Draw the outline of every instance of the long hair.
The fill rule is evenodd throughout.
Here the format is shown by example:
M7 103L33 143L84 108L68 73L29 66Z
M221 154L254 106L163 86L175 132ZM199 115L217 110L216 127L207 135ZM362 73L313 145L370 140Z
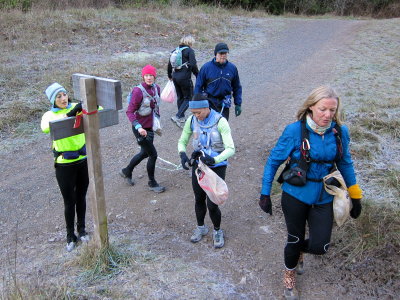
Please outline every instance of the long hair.
M342 119L340 111L341 111L341 102L335 90L329 86L321 86L316 88L310 93L308 97L298 111L296 116L298 120L303 120L307 114L312 114L310 107L314 105L322 99L327 98L335 98L338 103L337 109L333 117L333 121L335 121L338 125L342 125Z
M185 45L190 47L195 43L195 39L190 35L185 35L187 36L182 37L180 41L181 46L182 45Z

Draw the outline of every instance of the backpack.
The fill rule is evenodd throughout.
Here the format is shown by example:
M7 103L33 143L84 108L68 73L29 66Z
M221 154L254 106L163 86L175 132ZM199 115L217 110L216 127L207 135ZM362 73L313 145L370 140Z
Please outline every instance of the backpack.
M170 58L170 62L173 69L180 69L185 65L188 63L182 63L182 50L189 48L189 47L186 46L181 48L178 46L171 54Z
M154 100L156 113L158 114L159 99L158 90L156 86L155 85L153 86L155 90L155 95L153 96L147 93L147 92L140 83L139 85L135 86L137 87L141 90L143 95L143 99L141 105L137 111L139 115L144 116L150 115L153 109L150 107L151 100ZM132 91L128 94L127 99L127 103L130 104L133 88Z

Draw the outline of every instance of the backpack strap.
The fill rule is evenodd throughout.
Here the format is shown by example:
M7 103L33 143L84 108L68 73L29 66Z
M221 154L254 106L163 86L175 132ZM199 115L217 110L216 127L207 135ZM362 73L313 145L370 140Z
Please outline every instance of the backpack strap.
M304 118L301 122L301 138L300 153L301 151L300 158L298 161L299 167L307 172L309 167L310 163L331 163L333 164L338 162L342 159L343 153L343 148L341 138L342 131L340 125L336 124L332 130L334 134L336 142L337 149L335 159L332 161L324 161L312 159L310 156L309 132L306 127L306 122ZM296 162L295 160L292 160L292 162Z
M301 168L306 172L308 171L311 160L310 155L310 154L309 131L307 130L306 125L306 121L304 118L301 122L301 137L300 154L299 167Z
M337 150L335 160L335 162L337 162L341 160L343 156L343 151L342 138L341 140L342 134L342 129L340 125L336 124L335 124L334 128L331 130L333 130L336 141L337 146Z

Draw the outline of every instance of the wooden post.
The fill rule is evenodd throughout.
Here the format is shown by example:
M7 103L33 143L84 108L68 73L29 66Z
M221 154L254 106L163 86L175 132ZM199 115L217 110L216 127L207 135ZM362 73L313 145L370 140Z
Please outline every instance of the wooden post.
M100 146L99 129L99 118L98 113L90 115L84 115L83 120L85 131L89 179L89 197L91 205L94 222L94 238L96 246L100 248L107 247L109 243L108 238L108 231L106 210L103 178ZM80 93L82 100L83 108L89 113L97 110L95 78L80 78Z

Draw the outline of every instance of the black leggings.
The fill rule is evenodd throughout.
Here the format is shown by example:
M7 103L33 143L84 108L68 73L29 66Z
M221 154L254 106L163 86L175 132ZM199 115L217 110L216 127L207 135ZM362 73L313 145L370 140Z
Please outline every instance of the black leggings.
M204 225L204 221L207 210L207 206L208 208L210 217L214 227L217 231L220 227L221 221L221 212L218 206L210 200L202 188L199 186L195 172L198 163L194 163L192 170L192 187L194 192L195 200L195 210L197 222L197 225L200 226ZM225 179L226 171L227 166L220 166L212 169L215 173L223 179Z
M173 82L176 90L177 96L177 103L178 111L176 115L177 118L182 118L185 116L185 112L188 108L189 104L190 99L191 100L193 93L193 83L190 77L189 78L181 79L175 79L174 77Z
M147 134L146 138L142 137L136 129L132 125L132 129L137 141L141 148L140 152L133 157L130 162L126 169L130 175L133 170L143 159L148 158L147 165L147 171L149 180L153 182L155 181L154 175L155 171L155 166L157 158L157 152L155 148L153 143L154 139L154 132L146 128Z
M64 165L62 164L56 164L55 167L56 178L64 201L64 212L66 224L68 242L74 241L75 238L74 233L74 225L75 211L76 209L77 221L77 229L78 233L83 233L85 229L86 199L86 195L89 183L87 163L87 159L85 159L78 162Z
M292 269L296 267L301 252L321 255L325 254L329 246L331 236L333 221L333 202L320 205L309 205L302 202L283 191L281 200L282 208L285 218L288 233L288 237L284 252L285 265L288 269ZM308 223L309 231L309 238L305 241L305 230L306 222Z

